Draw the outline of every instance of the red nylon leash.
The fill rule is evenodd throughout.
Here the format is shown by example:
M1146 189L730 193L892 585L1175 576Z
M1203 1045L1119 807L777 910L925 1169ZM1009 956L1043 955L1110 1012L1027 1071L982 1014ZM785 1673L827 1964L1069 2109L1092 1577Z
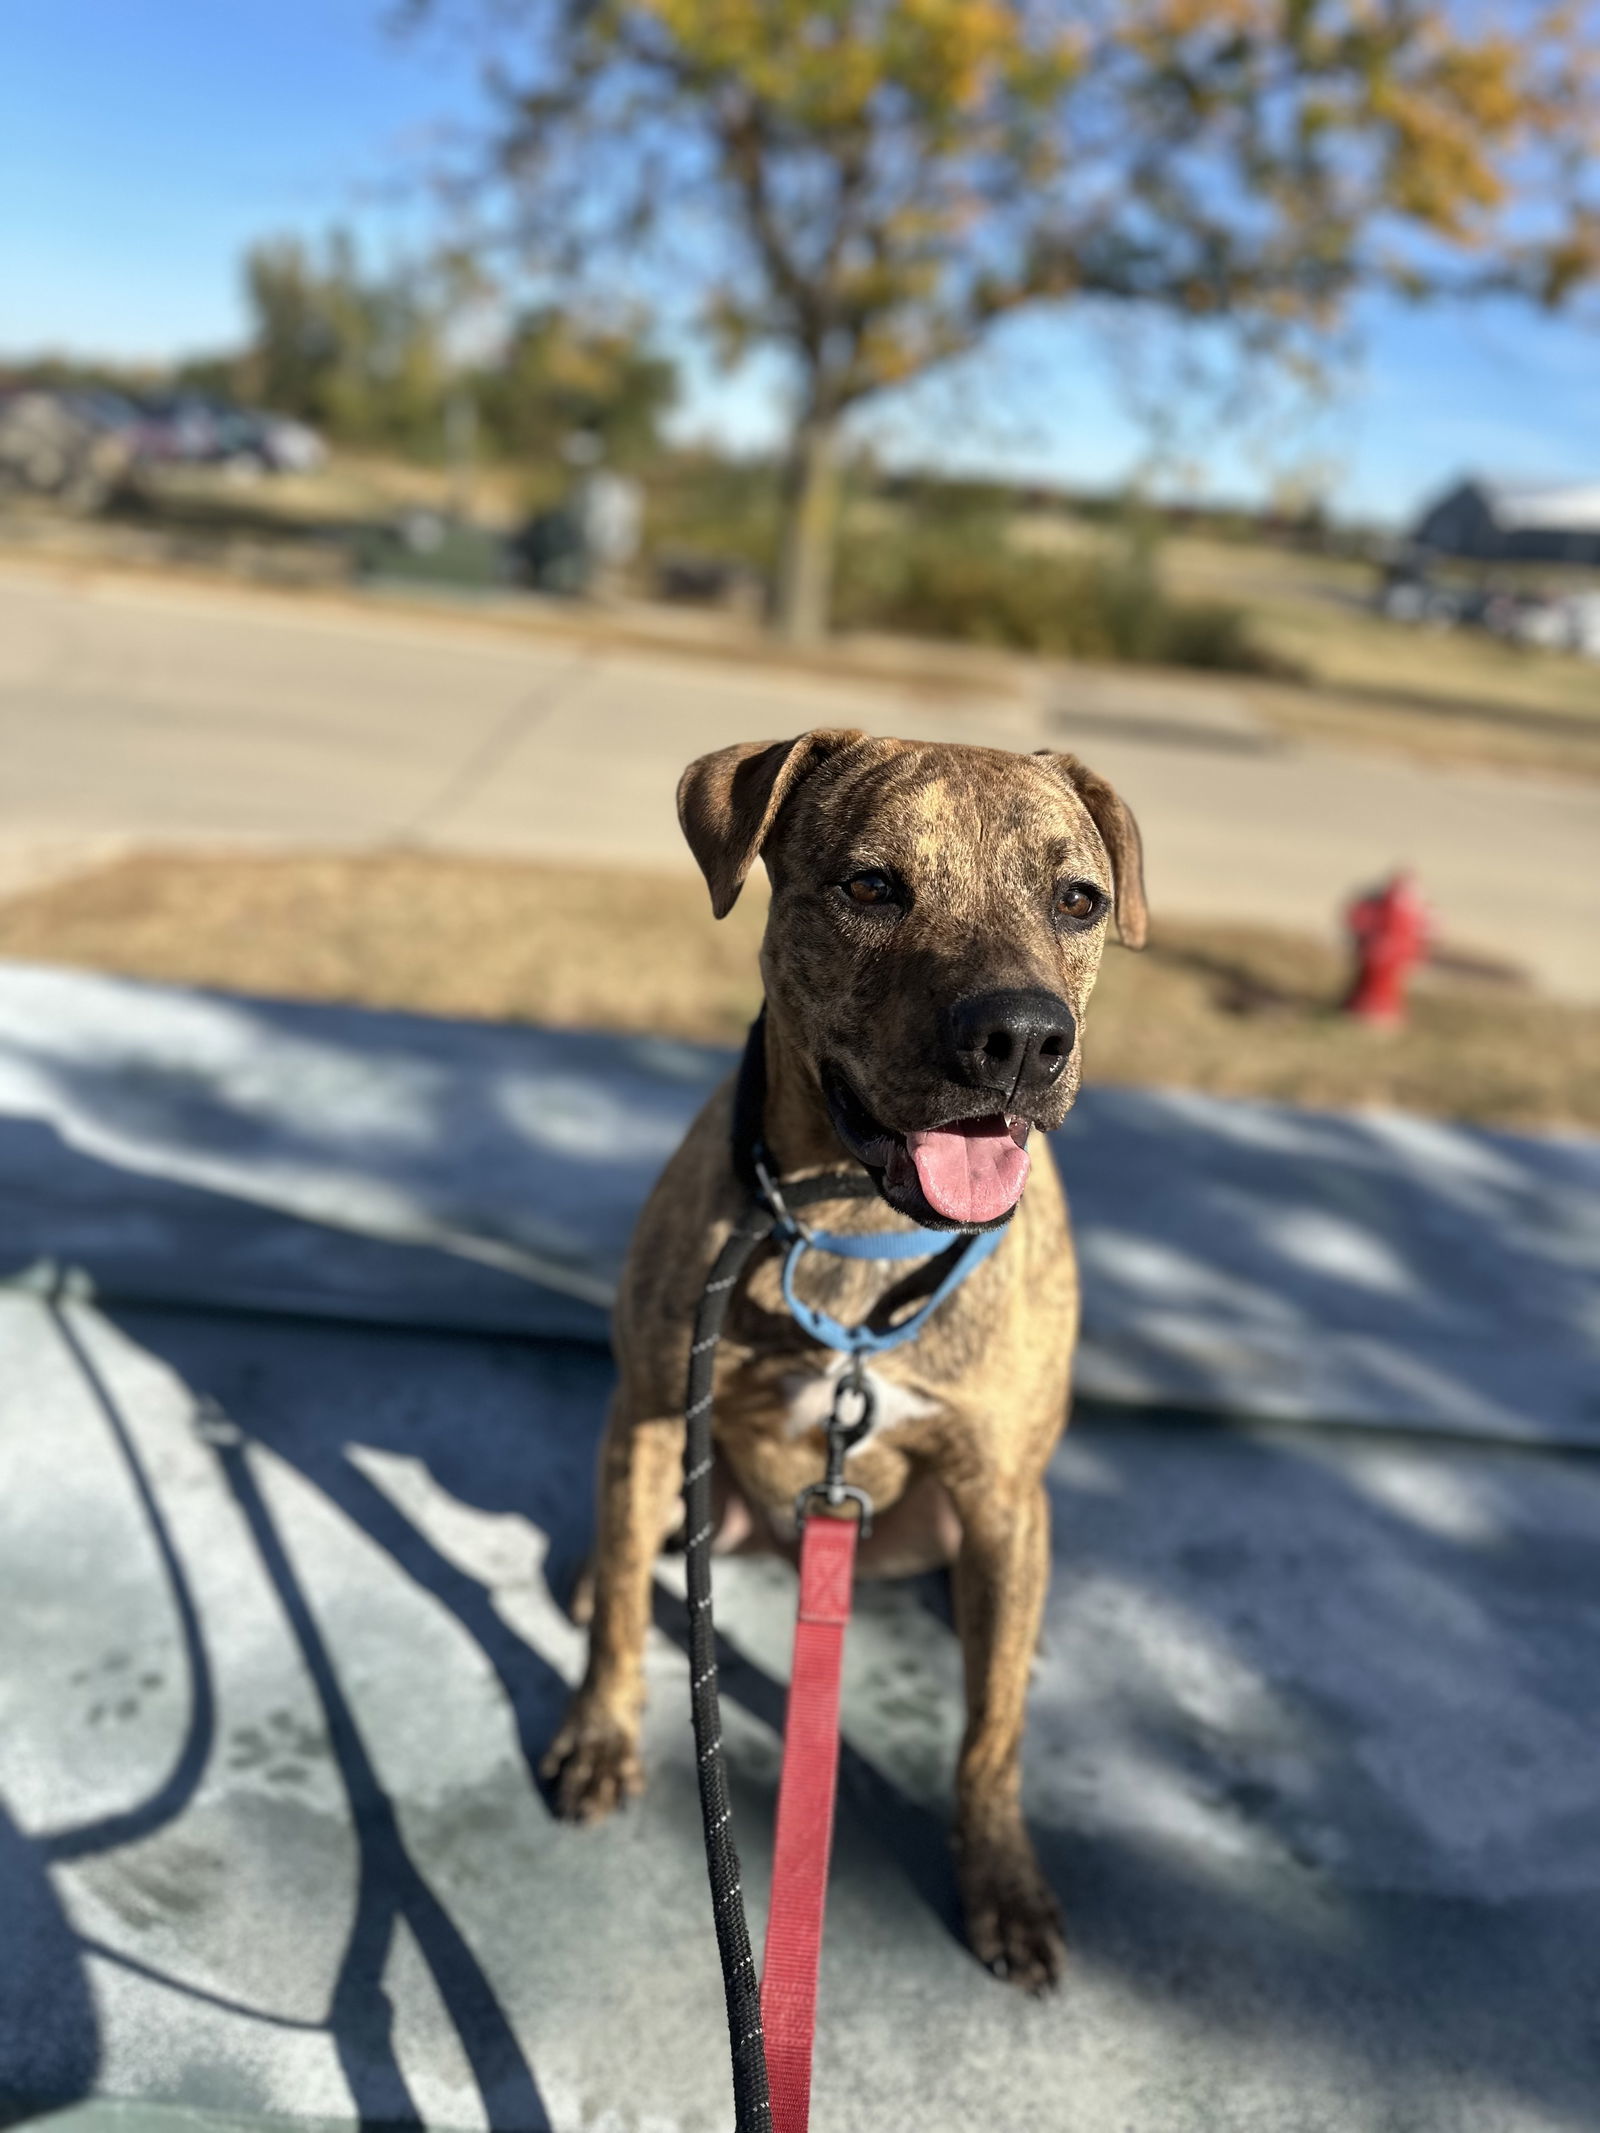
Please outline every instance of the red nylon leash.
M840 1676L858 1541L870 1530L871 1498L844 1478L848 1453L872 1430L876 1399L864 1356L915 1337L926 1310L880 1330L842 1325L791 1294L797 1244L844 1259L928 1258L936 1271L927 1309L949 1293L952 1281L977 1266L988 1233L948 1241L930 1230L908 1249L908 1232L838 1234L806 1228L795 1211L824 1201L870 1198L876 1189L866 1170L848 1170L780 1185L762 1137L765 1088L763 1013L750 1031L734 1094L732 1164L751 1204L717 1254L696 1309L685 1399L684 1485L691 1700L708 1874L727 2011L737 2133L808 2133L811 2073L824 1910L838 1768ZM715 1359L730 1299L755 1253L770 1240L783 1249L785 1293L803 1327L821 1347L845 1354L826 1431L826 1475L800 1493L800 1596L786 1724L764 1974L758 1991L744 1914L720 1723L710 1564L713 1517ZM853 1502L857 1518L814 1514L816 1498L835 1514Z
M800 1589L777 1812L773 1875L761 1989L761 2006L774 2133L807 2133L818 1980L838 1770L840 1689L844 1636L851 1612L858 1520L813 1514L803 1519L800 1564Z

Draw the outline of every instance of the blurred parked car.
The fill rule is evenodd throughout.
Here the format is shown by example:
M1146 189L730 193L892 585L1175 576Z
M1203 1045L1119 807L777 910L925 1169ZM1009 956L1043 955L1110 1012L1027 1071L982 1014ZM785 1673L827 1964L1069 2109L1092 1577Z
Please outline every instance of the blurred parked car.
M98 510L130 470L167 465L211 465L242 475L309 472L326 461L326 446L317 432L301 421L269 411L234 407L198 394L168 394L139 399L103 388L25 389L0 397L0 490L50 498L77 512Z
M1375 602L1379 612L1391 620L1408 625L1438 628L1478 628L1511 643L1600 659L1600 589L1553 592L1496 584L1465 585L1438 581L1414 554L1392 559L1384 568Z
M1501 632L1515 642L1600 659L1600 592L1575 592L1558 595L1526 593L1507 603Z
M657 557L655 565L655 587L658 597L669 602L702 605L753 618L761 614L766 592L760 574L740 560L686 551L670 551Z
M134 456L135 423L132 408L117 395L24 390L0 399L0 493L46 498L70 511L88 513L100 508L126 474Z
M1528 593L1515 597L1504 611L1502 633L1514 642L1554 650L1566 649L1569 633L1567 620L1562 603L1543 595Z
M65 406L103 431L129 437L140 419L140 410L133 400L124 394L107 388L86 388L62 392L58 396Z
M233 410L220 413L218 425L218 456L224 464L252 466L271 473L301 473L314 471L326 461L327 449L320 435L302 421L266 411Z
M1410 559L1392 562L1385 568L1376 603L1380 612L1391 620L1407 624L1452 627L1463 621L1461 594L1454 588L1433 581L1422 566Z
M1572 649L1589 658L1600 659L1600 590L1571 595L1567 603L1572 633Z
M241 409L197 394L176 394L146 401L134 433L134 456L140 464L216 464L240 473L307 472L324 463L327 449L317 432L297 419L261 410Z

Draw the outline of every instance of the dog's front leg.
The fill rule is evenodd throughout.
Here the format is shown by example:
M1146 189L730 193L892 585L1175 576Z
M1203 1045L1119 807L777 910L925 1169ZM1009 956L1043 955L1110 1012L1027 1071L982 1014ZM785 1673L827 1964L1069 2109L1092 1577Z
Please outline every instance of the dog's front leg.
M956 1601L966 1680L967 1724L958 1765L956 1843L969 1944L988 1968L1028 1990L1041 1991L1058 1978L1065 1957L1059 1909L1035 1857L1020 1811L1020 1756L1028 1684L1041 1623L1049 1569L1049 1508L1043 1485L1030 1485L1020 1499L1008 1490L956 1503L964 1531L955 1570Z
M561 1730L541 1766L561 1816L580 1821L596 1821L644 1788L638 1744L644 1697L643 1662L651 1615L650 1596L653 1565L673 1521L683 1455L684 1424L681 1416L637 1418L622 1389L614 1396L602 1450L589 1655L585 1679L573 1698Z

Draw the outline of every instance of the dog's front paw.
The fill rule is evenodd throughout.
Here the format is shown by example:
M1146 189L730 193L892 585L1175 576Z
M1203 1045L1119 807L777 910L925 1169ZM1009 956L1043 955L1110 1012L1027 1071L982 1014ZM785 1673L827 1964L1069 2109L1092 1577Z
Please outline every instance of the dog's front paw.
M1054 1986L1063 1971L1066 1953L1059 1906L1021 1832L1005 1845L962 1846L960 1877L968 1940L975 1955L995 1976L1037 1995Z
M562 1818L581 1823L597 1822L644 1790L644 1774L634 1733L607 1714L584 1704L582 1697L575 1701L552 1746L540 1764L540 1774L550 1784L554 1809Z

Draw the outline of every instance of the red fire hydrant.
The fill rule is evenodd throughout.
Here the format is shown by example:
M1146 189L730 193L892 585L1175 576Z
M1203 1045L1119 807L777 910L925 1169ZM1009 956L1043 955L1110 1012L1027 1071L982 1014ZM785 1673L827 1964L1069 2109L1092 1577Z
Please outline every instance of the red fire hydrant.
M1343 1010L1376 1024L1395 1025L1405 1020L1407 979L1427 954L1431 930L1427 910L1410 871L1400 871L1380 887L1350 903L1345 917L1356 951L1356 971Z

